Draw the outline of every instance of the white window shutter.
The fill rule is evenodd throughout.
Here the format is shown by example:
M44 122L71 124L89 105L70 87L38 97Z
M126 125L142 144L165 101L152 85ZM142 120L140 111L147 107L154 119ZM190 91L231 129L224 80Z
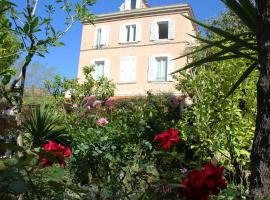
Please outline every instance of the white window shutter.
M158 39L158 29L157 22L152 22L151 25L150 36L150 40L153 41Z
M137 0L136 3L136 9L140 9L142 7L141 4L142 4L141 0Z
M126 28L123 24L121 27L120 25L119 39L119 43L125 43L126 41L127 36L126 35L127 33Z
M100 45L106 45L107 41L106 42L107 36L107 31L106 27L102 27L101 32L101 36Z
M168 39L173 40L175 37L175 25L174 20L170 19L168 22L168 32L169 30L168 35Z
M148 74L148 81L150 82L155 81L156 78L157 68L155 60L155 57L151 56L149 58Z
M98 38L98 28L96 28L95 35L95 39L94 46L97 47L98 46L97 42L98 42L97 36Z
M131 0L125 0L125 10L131 10Z
M120 7L120 11L124 11L125 3L122 3Z
M120 68L119 81L120 83L124 83L125 81L125 69L126 61L125 63L126 59L122 58L120 60Z
M168 56L168 62L167 77L167 81L173 81L172 75L169 73L172 73L174 70L174 60L171 60L174 58L172 56Z
M110 66L110 60L106 59L105 61L104 72L104 76L108 78L109 78Z
M142 27L140 23L137 23L136 26L136 40L137 42L141 41L142 31Z
M131 82L135 83L136 81L136 59L137 58L134 57L130 58L130 82Z
M106 43L105 44L107 48L109 45L109 39L110 27L108 26L105 27L106 33Z

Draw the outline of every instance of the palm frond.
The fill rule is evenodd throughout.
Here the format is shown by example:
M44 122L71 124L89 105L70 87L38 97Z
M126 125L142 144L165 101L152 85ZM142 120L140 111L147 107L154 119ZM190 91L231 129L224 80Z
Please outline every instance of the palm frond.
M29 112L25 113L24 116L23 126L25 130L29 133L32 141L32 145L33 147L37 147L51 140L67 145L71 142L70 141L66 133L66 132L65 128L61 126L61 122L58 117L51 110L43 108L39 108L41 109L30 109Z

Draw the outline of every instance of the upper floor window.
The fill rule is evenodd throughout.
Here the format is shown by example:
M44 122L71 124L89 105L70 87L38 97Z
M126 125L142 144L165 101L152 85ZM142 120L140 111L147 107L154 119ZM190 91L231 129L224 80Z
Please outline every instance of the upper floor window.
M124 43L139 42L141 39L141 25L138 23L133 23L131 24L126 24L121 26L120 29L119 39L119 43Z
M171 60L172 58L172 57L168 55L158 55L150 57L149 61L148 76L148 81L151 82L167 82L172 80L172 78L170 74L173 70L173 63L175 63Z
M169 39L170 40L174 39L175 29L174 25L174 21L171 19L166 19L164 20L160 20L152 22L151 27L150 38L152 41L159 40Z
M158 27L158 39L168 39L169 33L169 28L168 21L162 21L164 22L159 22L157 23Z
M135 24L133 25L126 25L125 28L127 29L126 31L127 35L126 33L127 38L127 42L135 42L136 40L136 26Z
M109 75L109 60L105 59L97 59L99 60L95 60L91 61L91 65L94 66L94 70L92 74L94 79L97 80L98 80L102 77L105 76L103 77L108 77Z
M96 30L95 46L95 47L99 48L106 47L108 46L109 38L109 27L107 26L100 26L102 27L97 27Z
M136 9L136 6L137 0L131 0L131 9Z

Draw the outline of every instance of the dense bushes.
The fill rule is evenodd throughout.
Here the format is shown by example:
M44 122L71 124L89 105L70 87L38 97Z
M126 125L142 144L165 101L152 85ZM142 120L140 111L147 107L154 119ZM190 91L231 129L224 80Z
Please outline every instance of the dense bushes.
M72 147L73 151L72 168L82 185L87 185L91 188L90 192L97 199L141 198L145 195L145 199L151 191L155 191L164 184L168 184L172 183L166 178L176 178L173 182L177 183L177 177L173 176L179 172L180 160L184 157L184 153L176 149L182 145L178 143L174 146L175 150L168 152L163 151L154 140L155 135L162 132L168 128L174 127L181 114L180 104L175 107L171 106L169 95L162 96L143 98L132 100L126 100L114 103L114 105L102 107L96 110L97 115L86 114L87 110L83 109L79 109L68 118L67 124L70 124L69 131L73 139ZM98 125L97 122L100 118L105 118L109 123L102 125ZM170 159L163 160L163 156Z

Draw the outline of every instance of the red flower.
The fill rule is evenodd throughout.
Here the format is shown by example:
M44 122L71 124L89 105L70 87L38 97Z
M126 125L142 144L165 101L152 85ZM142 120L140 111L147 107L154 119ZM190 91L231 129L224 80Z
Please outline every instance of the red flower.
M188 175L188 177L182 179L182 183L181 183L184 187L179 189L179 192L181 196L186 197L186 200L208 200L209 196L212 195L217 195L219 192L227 187L227 184L225 179L222 174L223 174L224 167L223 166L219 167L216 166L211 162L207 163L206 164L202 170L197 170L191 171Z
M179 134L180 132L179 131L172 128L168 128L170 129L164 131L163 133L159 134L154 137L154 141L161 142L160 146L165 150L171 149L170 148L173 144L178 142L180 141Z
M69 147L66 147L62 145L52 141L49 141L47 144L43 145L43 150L46 152L51 152L53 157L55 157L60 165L63 166L65 165L65 158L70 157L71 155L71 151ZM40 159L40 162L44 167L49 166L53 164L53 161L49 160L48 158L41 154L39 155Z

